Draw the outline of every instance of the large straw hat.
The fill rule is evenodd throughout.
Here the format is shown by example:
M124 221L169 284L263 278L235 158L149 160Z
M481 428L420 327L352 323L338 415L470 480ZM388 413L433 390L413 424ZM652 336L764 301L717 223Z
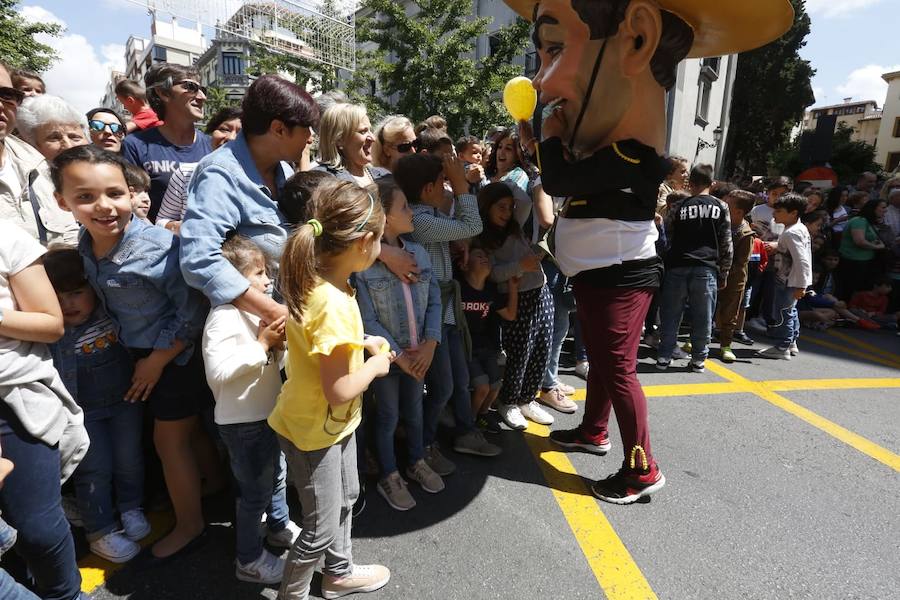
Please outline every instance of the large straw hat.
M660 8L675 14L691 26L694 32L694 41L688 56L694 58L720 56L750 50L766 44L780 37L792 26L794 13L789 0L656 0ZM540 0L504 0L512 9L527 20L532 21L534 7Z

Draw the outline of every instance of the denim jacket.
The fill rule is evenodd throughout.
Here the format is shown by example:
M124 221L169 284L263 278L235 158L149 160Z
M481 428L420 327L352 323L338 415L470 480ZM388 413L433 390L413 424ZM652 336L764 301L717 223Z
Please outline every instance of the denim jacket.
M102 307L115 323L119 338L127 348L152 349L168 349L179 339L186 344L185 350L174 359L177 365L185 365L192 355L194 342L199 339L210 305L201 294L186 284L179 266L179 239L169 231L132 218L121 240L105 256L98 259L94 257L90 234L85 230L79 244L87 279L96 292Z
M380 262L376 262L372 267L355 275L358 302L366 334L383 336L390 344L392 350L398 353L411 346L410 328L402 282ZM423 246L412 242L403 242L404 249L413 254L421 272L416 283L409 285L412 298L418 336L417 343L427 339L441 342L442 307L439 284L433 273L428 253Z
M17 531L9 525L0 517L0 557L6 552L12 549L17 540Z
M107 407L123 401L131 382L133 363L130 353L119 341L114 325L110 318L98 307L84 324L66 328L64 336L50 347L54 365L59 373L67 390L86 413L93 409Z
M228 234L235 232L248 238L261 247L274 269L273 280L277 280L277 268L288 233L286 221L258 171L249 150L245 136L242 132L235 140L221 147L198 163L188 187L187 210L180 230L181 240L181 266L185 281L191 286L203 292L214 306L229 303L245 293L249 287L249 282L221 253L221 247ZM276 186L279 192L292 172L286 163L282 163L280 169L276 169Z

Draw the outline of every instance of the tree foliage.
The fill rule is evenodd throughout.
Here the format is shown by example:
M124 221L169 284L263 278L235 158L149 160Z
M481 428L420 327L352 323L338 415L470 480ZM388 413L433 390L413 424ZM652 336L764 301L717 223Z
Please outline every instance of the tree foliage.
M508 79L522 73L522 68L510 63L526 47L530 25L521 19L492 33L491 54L477 59L472 56L477 38L487 33L491 18L471 18L472 0L415 0L407 4L390 0L363 0L362 7L372 11L371 15L357 21L357 39L360 46L375 46L373 50L361 50L358 54L357 70L348 86L351 97L366 104L373 115L395 112L404 114L414 121L420 121L435 113L444 116L451 131L481 133L491 125L509 121L498 95ZM377 81L380 97L372 96L370 88L371 80ZM405 4L412 6L411 15L406 15Z
M863 141L852 140L853 128L843 123L839 123L833 135L832 146L832 157L829 164L837 174L840 182L852 182L861 173L867 171L879 172L883 167L875 162L876 147ZM794 177L809 166L802 163L800 155L800 147L805 137L814 135L814 131L806 131L789 144L777 150L772 156L772 165L780 173Z
M59 24L37 23L27 23L16 8L20 0L0 0L0 57L13 68L20 68L39 73L45 71L57 57L55 52L50 46L36 41L35 36L42 34L57 36L62 32L62 28Z
M206 96L206 100L204 106L205 117L207 120L223 108L230 107L236 107L240 105L240 100L230 98L222 87L215 86L211 86L207 89Z
M765 174L775 152L788 146L792 128L802 119L805 108L815 102L810 81L815 72L810 63L799 56L799 50L806 45L805 38L810 32L810 19L805 9L805 0L791 0L795 13L795 20L790 30L779 39L765 46L739 55L731 111L731 123L725 155L725 170L730 173Z

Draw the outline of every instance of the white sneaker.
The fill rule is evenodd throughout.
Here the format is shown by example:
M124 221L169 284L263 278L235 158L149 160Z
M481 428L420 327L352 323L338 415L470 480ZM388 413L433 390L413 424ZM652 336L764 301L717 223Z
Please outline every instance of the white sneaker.
M138 508L121 513L121 520L124 531L124 535L130 540L135 542L139 541L151 533L151 527L144 514L142 509Z
M554 421L554 417L546 411L535 401L532 401L527 404L520 406L520 413L526 418L536 423L543 425L551 425Z
M775 346L773 346L757 352L757 356L761 358L786 360L791 360L792 356L789 350L782 350Z
M589 361L579 361L576 363L574 371L576 375L586 380L588 376L589 370Z
M671 359L686 359L692 356L686 352L680 347L676 345L672 353Z
M506 425L515 430L523 430L527 428L527 422L519 407L515 405L501 404L497 405L497 411L499 415L506 424Z
M98 539L91 542L89 546L91 552L110 562L117 563L123 563L127 562L136 556L140 551L140 546L136 543L125 536L123 531L114 531Z
M790 344L789 348L789 352L791 356L797 356L799 353L799 349L796 341L795 341Z
M285 564L284 560L263 549L261 554L257 559L250 563L246 564L241 564L237 559L235 562L235 575L238 580L247 582L267 584L273 584L278 583L282 580Z
M280 548L291 548L301 533L301 527L289 520L285 528L279 531L275 532L267 529L266 537L266 541L272 546Z

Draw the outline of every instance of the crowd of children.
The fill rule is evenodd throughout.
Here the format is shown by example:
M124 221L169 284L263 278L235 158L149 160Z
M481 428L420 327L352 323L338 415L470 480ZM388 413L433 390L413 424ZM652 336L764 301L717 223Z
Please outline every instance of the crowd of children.
M281 585L279 598L307 598L312 574L323 557L325 598L381 588L391 575L383 565L357 565L352 556L351 522L363 507L366 462L377 463L377 492L394 509L407 512L416 506L408 480L429 494L444 492L456 467L440 447L438 428L446 409L452 416L452 451L488 458L502 453L485 435L555 422L552 411L573 413L572 388L558 379L559 357L575 307L569 283L541 240L555 218L537 169L513 129L499 129L487 143L469 135L454 142L437 116L416 128L403 116L388 117L372 132L364 109L333 98L317 107L303 89L272 76L258 78L242 105L209 118L208 136L195 128L206 96L193 71L162 63L147 73L147 88L125 81L116 90L134 116L116 153L105 143L79 145L47 158L56 204L82 227L77 246L54 245L47 250L12 223L1 223L0 353L15 352L18 362L5 361L0 414L1 446L32 471L49 459L17 450L17 440L42 440L74 466L73 491L91 552L116 563L137 560L141 569L165 565L201 546L207 537L200 499L204 490L227 487L220 457L226 455L235 492L235 575L239 580ZM688 358L691 371L704 371L711 339L718 337L723 362L736 361L733 343L753 344L744 324L773 340L759 357L788 359L797 354L801 325L822 328L844 323L872 329L896 328L900 283L900 178L889 179L877 197L865 173L854 191L800 189L785 177L739 186L715 181L712 168L672 157L672 172L660 190L657 221L666 276L646 319L644 342L658 348L657 368ZM36 550L22 554L43 598L76 598L78 585L71 540L62 539L59 478L42 476L27 484L13 476L0 496L4 514ZM141 554L138 542L151 532L143 510L151 466L142 441L147 423L175 517L174 529ZM40 486L48 525L31 525L33 512L10 499L28 486ZM574 318L576 371L585 378L589 369ZM302 509L296 524L286 505L288 481L295 487ZM320 132L319 168L309 155L313 128ZM690 341L682 348L677 342L683 316L690 320ZM22 98L2 96L9 122ZM36 417L36 402L26 392L55 409ZM611 446L607 438L589 450L603 455ZM291 548L283 560L271 548Z

